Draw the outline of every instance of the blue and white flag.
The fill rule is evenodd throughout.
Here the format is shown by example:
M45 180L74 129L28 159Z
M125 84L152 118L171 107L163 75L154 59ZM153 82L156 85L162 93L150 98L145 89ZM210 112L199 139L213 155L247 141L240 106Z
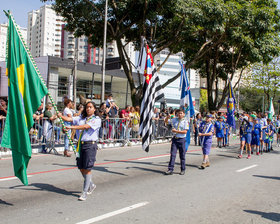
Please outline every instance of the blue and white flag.
M232 88L231 81L229 83L229 93L227 103L227 122L229 125L229 126L233 127L234 130L236 126L235 121L234 112L235 114L235 107L236 103Z
M185 117L188 121L189 125L190 123L190 118L194 116L195 112L192 99L189 82L187 77L186 70L184 66L181 62L179 62L181 66L181 74L180 85L181 93L180 106L184 108L185 110ZM186 152L188 149L188 147L190 143L190 129L189 129L186 136Z

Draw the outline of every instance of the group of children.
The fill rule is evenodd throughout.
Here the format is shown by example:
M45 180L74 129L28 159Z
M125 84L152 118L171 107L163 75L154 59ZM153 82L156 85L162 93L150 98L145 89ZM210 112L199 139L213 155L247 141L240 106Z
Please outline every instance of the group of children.
M272 146L274 138L274 134L277 133L277 142L279 145L279 127L280 122L277 118L273 123L272 120L263 116L258 117L254 114L250 115L246 115L240 119L241 123L240 128L240 153L237 158L242 158L245 147L248 154L247 159L250 159L252 154L256 151L256 155L264 154L262 152L269 152L273 150Z

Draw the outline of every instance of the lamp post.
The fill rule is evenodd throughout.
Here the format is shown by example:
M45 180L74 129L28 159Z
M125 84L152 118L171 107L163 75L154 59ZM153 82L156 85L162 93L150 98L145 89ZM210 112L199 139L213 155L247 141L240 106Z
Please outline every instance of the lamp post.
M105 5L105 10L104 27L104 31L103 48L103 55L102 72L102 76L101 80L102 84L101 89L101 100L100 105L103 101L104 103L105 95L105 70L106 54L106 43L107 27L107 12L108 4L108 0L106 0Z

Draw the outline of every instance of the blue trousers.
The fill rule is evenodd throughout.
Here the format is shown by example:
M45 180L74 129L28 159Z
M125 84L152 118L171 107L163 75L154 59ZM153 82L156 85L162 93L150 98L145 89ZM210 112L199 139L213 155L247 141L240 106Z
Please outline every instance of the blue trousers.
M185 156L186 152L185 147L185 138L179 138L177 139L173 137L172 140L170 155L170 161L168 166L168 170L169 170L173 171L174 169L175 161L178 148L179 150L180 161L181 166L181 170L185 170Z

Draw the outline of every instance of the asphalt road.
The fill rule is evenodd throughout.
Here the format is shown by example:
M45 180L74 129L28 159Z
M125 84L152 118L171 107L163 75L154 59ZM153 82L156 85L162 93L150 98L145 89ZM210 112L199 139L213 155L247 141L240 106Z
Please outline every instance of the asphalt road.
M230 223L246 224L279 223L280 219L280 149L276 148L272 153L267 153L261 156L254 155L251 159L236 159L238 144L225 149L213 148L210 155L211 167L204 170L199 169L202 157L200 147L191 146L187 155L187 171L184 176L178 175L180 170L179 159L177 157L174 175L168 176L162 175L167 169L170 144L163 144L159 145L152 145L149 153L144 153L139 146L125 148L98 150L97 162L93 172L93 179L97 187L93 194L88 196L87 200L82 202L77 200L82 190L83 178L75 167L75 157L68 158L52 155L35 155L31 160L28 168L29 180L29 186L23 186L18 179L13 178L12 160L8 158L0 160L0 223L49 223L111 223L115 224L138 223L142 224L173 223L207 223L211 224Z

